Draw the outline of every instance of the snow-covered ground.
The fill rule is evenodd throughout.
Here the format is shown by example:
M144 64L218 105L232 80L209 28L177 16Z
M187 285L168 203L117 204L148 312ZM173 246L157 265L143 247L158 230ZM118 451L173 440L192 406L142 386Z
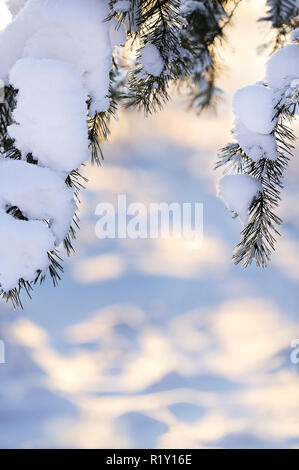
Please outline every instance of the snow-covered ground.
M139 113L122 114L120 122L114 126L112 140L104 146L105 162L101 168L87 166L84 173L89 177L88 190L83 194L80 212L81 228L76 245L77 255L67 261L64 278L56 290L49 282L36 290L31 301L25 299L23 312L0 305L0 338L5 342L6 364L0 364L0 447L71 447L275 447L299 447L299 365L291 362L291 341L299 336L298 300L299 260L298 159L291 162L280 212L285 221L283 233L271 266L266 271L252 267L246 270L230 264L231 251L239 236L238 221L230 219L221 201L215 197L217 175L212 170L217 149L226 143L233 120L231 98L237 88L254 82L264 76L265 56L256 56L256 47L263 39L262 27L256 25L260 2L254 0L241 7L228 39L235 44L235 51L228 48L223 61L230 67L230 76L223 77L222 82L228 93L216 116L207 114L199 118L186 111L178 100L158 115L145 120ZM95 206L102 201L115 202L119 193L126 194L129 202L204 202L204 245L199 251L186 250L183 243L172 240L98 240L95 235ZM1 3L0 20L5 22L5 14Z

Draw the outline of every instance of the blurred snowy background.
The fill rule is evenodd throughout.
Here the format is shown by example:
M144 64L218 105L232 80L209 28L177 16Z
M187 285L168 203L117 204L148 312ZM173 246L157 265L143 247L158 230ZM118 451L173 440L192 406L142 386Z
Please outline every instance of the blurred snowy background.
M77 253L66 264L64 277L58 288L53 289L50 281L35 291L32 300L24 299L24 310L13 310L1 302L0 309L0 337L6 344L6 364L0 364L0 448L70 448L109 447L113 448L166 447L192 448L271 447L299 448L299 365L292 364L290 342L299 336L298 293L299 271L299 159L292 160L288 173L281 211L284 221L283 234L270 267L264 270L253 267L246 270L231 264L231 252L239 236L239 222L231 219L222 202L215 197L215 183L218 176L213 170L217 149L227 142L232 122L231 99L236 88L263 79L266 53L258 56L256 50L265 38L265 26L256 23L264 2L252 0L240 6L232 29L227 32L230 46L226 46L222 62L229 68L219 84L227 91L216 115L206 114L199 117L187 111L183 97L178 97L160 114L147 119L134 112L122 113L119 122L113 126L112 139L104 146L105 162L101 168L87 166L88 188L83 194L80 212L81 228L76 245ZM204 246L198 251L185 250L182 242L170 240L98 240L95 235L95 206L102 201L116 202L119 193L127 194L128 202L204 202ZM0 4L0 29L10 20L2 0Z

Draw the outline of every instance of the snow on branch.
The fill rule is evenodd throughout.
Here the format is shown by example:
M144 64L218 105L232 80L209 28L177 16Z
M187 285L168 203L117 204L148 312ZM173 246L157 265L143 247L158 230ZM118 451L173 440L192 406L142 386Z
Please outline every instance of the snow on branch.
M276 36L274 46L274 50L276 50L284 44L291 29L295 27L298 22L296 18L299 12L299 0L267 0L266 4L267 6L267 13L265 17L261 17L259 21L265 21L271 24L271 26L276 32Z
M0 107L0 295L18 305L22 287L29 293L35 282L43 280L48 272L56 285L62 270L61 245L68 254L74 249L72 243L78 223L76 212L78 193L85 183L80 174L80 165L91 156L92 161L99 163L102 157L101 142L109 135L109 122L115 115L120 104L144 109L145 113L157 111L166 103L175 87L182 89L197 112L214 104L219 94L216 81L222 66L217 51L225 37L225 29L231 22L239 0L4 0L14 18L0 34L0 78L5 84L5 100ZM226 164L234 178L224 178L219 186L219 193L229 208L247 224L242 233L242 241L235 255L236 263L244 259L247 264L254 258L263 266L268 261L280 220L275 214L283 172L292 149L293 134L285 122L294 118L298 108L298 65L297 22L298 2L293 0L268 1L267 19L281 35L293 28L292 43L276 53L268 63L267 84L258 84L237 92L234 103L236 118L234 133L237 140L222 151L219 165ZM243 198L235 203L234 199L243 188Z
M267 0L267 4L268 10L266 16L260 19L260 21L270 21L275 28L280 28L287 24L290 24L294 17L297 13L299 8L299 4L298 0Z
M217 76L221 68L216 53L216 48L224 38L224 29L231 21L234 11L241 0L222 1L198 0L193 1L187 0L134 0L130 2L110 0L110 18L114 18L125 28L135 56L133 66L129 67L129 71L125 97L125 105L144 109L147 114L160 110L168 100L170 87L176 86L183 89L188 96L192 106L198 111L212 104L219 93L216 83Z
M6 102L1 105L0 212L0 282L3 296L15 303L20 303L19 293L23 286L29 292L33 283L43 279L48 270L56 284L61 266L58 251L61 244L70 252L77 222L75 214L76 208L76 195L82 184L77 168L89 157L89 132L87 124L87 109L91 120L97 113L105 113L110 107L109 89L112 64L112 49L109 33L109 24L104 21L108 14L106 3L96 0L50 0L29 0L25 2L8 2L15 18L0 34L0 78L6 82Z
M237 91L234 98L235 126L233 133L236 141L228 144L220 153L216 167L224 166L226 175L219 183L219 193L233 213L239 215L243 226L240 243L236 247L233 258L236 264L242 262L245 267L255 261L257 265L265 267L270 260L271 253L274 249L279 226L283 221L275 214L280 201L280 193L283 187L283 176L289 160L293 153L293 145L295 137L289 125L298 113L299 93L299 46L296 31L291 36L292 43L277 51L268 61L267 66L265 83L248 86ZM244 186L238 181L237 177L250 178ZM253 178L256 183L256 191L254 191ZM249 181L251 181L252 192L250 193Z

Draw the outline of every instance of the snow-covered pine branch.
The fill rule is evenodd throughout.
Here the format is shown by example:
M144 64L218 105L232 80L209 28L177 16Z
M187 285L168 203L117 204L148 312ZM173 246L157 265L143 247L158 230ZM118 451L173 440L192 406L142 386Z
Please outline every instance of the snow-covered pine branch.
M291 40L292 42L276 52L268 61L265 82L243 88L237 91L234 97L235 127L233 133L237 142L229 143L221 152L217 167L224 166L226 175L221 178L218 185L218 194L234 214L239 216L244 227L241 233L241 241L237 246L232 259L237 263L242 262L245 267L254 260L257 265L266 266L275 247L276 235L279 235L278 228L282 221L275 212L279 203L284 171L293 152L293 143L295 139L293 132L289 125L298 113L299 107L299 29L292 31Z
M231 21L234 12L241 0L5 0L14 18L0 34L0 79L5 81L5 102L0 105L0 282L3 296L18 305L22 286L28 291L49 272L56 284L61 270L61 244L70 254L77 225L76 206L78 191L85 185L78 168L91 155L92 161L99 162L101 157L100 143L109 133L109 122L119 105L142 107L147 112L158 111L169 98L170 88L181 87L186 91L194 108L200 110L212 104L218 92L216 81L220 68L216 51L224 37L224 29ZM262 94L268 121L270 110L276 116L268 129L250 129L250 124L239 116L235 131L239 142L229 146L223 151L221 163L227 162L246 178L236 184L244 186L246 206L252 202L250 216L255 210L256 216L253 226L250 218L237 257L251 260L257 251L261 265L269 255L269 248L264 247L265 239L272 249L274 241L270 232L280 221L272 210L278 201L277 193L293 137L284 120L294 116L297 86L286 77L286 81L266 88L260 84L257 93ZM282 34L295 24L291 16L299 3L291 0L269 1L267 19ZM125 44L131 48L129 61L122 48L114 47ZM290 60L281 56L282 68L290 65ZM270 88L272 90L274 103L269 111ZM232 184L222 180L222 192ZM255 246L262 246L252 251L252 237L256 237ZM242 207L229 205L241 215ZM297 72L290 71L290 76L299 78Z
M71 240L75 231L76 192L81 184L77 170L88 157L89 136L87 124L87 102L90 117L108 111L110 104L109 94L110 72L112 65L112 49L109 33L109 24L104 21L108 14L107 3L96 0L51 0L29 0L25 2L9 2L12 13L19 13L0 35L0 78L6 83L6 101L1 107L0 214L0 282L3 296L18 303L20 288L30 289L33 282L42 280L48 269L56 283L61 267L57 250L63 241L67 251L71 251Z
M0 227L0 283L3 297L11 300L16 304L20 303L20 291L23 286L29 292L35 282L43 280L48 270L56 284L62 270L60 250L61 243L69 254L72 250L72 243L78 223L75 212L78 193L84 182L79 173L80 166L89 156L89 150L93 161L99 162L101 155L100 142L109 134L109 120L124 97L126 106L143 105L148 112L158 109L168 98L169 86L174 83L188 85L193 102L199 108L209 104L213 96L217 66L214 51L216 40L223 37L223 30L239 1L206 1L152 0L110 1L100 0L5 0L14 18L0 35L0 77L5 83L5 103L0 105L1 158L0 167L5 183L0 189L0 214L2 223ZM125 62L120 50L113 49L115 45L126 43L127 38L135 48L136 58L131 65Z
M298 10L299 4L298 0L267 0L267 4L268 10L266 16L260 19L260 21L270 21L274 28L281 28L292 23L293 19L296 14Z
M276 36L274 46L274 51L281 47L285 42L288 35L290 31L294 26L296 22L296 17L299 7L299 0L267 0L266 4L267 8L267 13L265 17L260 18L260 21L264 21L269 22L276 33Z
M224 29L230 22L236 7L241 0L142 0L121 1L115 0L110 0L110 18L114 18L127 29L128 38L136 53L134 63L129 72L125 98L125 105L144 109L146 113L158 111L168 101L170 88L176 86L184 89L193 108L199 111L213 103L219 92L215 82L221 68L217 58L216 49L224 37Z

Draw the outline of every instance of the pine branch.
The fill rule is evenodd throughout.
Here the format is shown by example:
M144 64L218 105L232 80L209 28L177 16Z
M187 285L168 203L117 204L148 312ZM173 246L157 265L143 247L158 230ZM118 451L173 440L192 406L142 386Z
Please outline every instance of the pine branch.
M88 127L89 147L91 158L91 162L94 164L101 165L101 162L104 158L101 146L102 141L106 141L110 134L110 129L109 127L112 119L116 119L119 106L121 102L125 97L123 90L125 85L126 77L126 72L122 66L118 65L114 57L113 60L113 66L110 73L110 82L109 91L110 105L108 111L97 113L93 116L89 115L91 100L87 103L88 109L88 114L87 123Z
M222 68L218 59L217 49L224 38L224 29L231 21L236 8L241 0L212 0L200 0L180 2L176 0L150 0L144 1L136 0L131 3L130 11L120 13L113 11L114 1L110 1L110 14L107 20L115 18L129 28L128 33L132 48L135 48L136 64L129 72L127 92L124 96L126 107L143 108L146 114L160 111L170 98L170 89L174 87L187 89L191 106L199 111L215 103L219 98L221 92L214 84ZM148 44L152 44L157 48L165 66L158 76L152 75L144 70L142 60L142 50Z
M267 0L267 6L268 8L266 16L260 19L260 21L270 21L273 27L279 29L286 25L290 25L294 16L298 13L298 8L296 0Z
M182 28L182 20L179 13L180 2L176 0L157 0L149 1L139 2L139 18L138 22L139 30L135 35L134 42L138 38L140 46L136 52L136 64L134 69L129 72L128 85L128 93L126 99L126 107L144 108L146 114L159 111L169 99L169 88L171 83L179 78L185 69L185 65L180 55L180 32ZM141 59L142 49L147 44L151 44L155 46L160 54L164 64L163 70L158 77L144 72Z
M259 21L270 22L272 27L275 32L275 37L274 42L273 51L276 51L284 45L291 30L298 26L298 22L297 17L299 11L298 7L297 0L267 0L267 12L266 16L259 19ZM262 48L267 48L269 44L265 44Z
M14 145L14 141L8 136L7 127L13 122L12 113L16 105L17 90L10 86L5 88L5 102L0 105L0 158L4 158L17 160L21 160L21 153ZM14 307L18 306L22 307L21 294L24 290L30 298L35 284L39 281L41 284L46 278L46 273L37 270L35 280L31 282L20 279L17 287L7 292L3 292L0 285L0 295L6 302L10 301ZM48 252L49 263L48 272L52 280L54 286L56 286L61 278L60 273L63 272L62 259L57 250ZM80 202L79 195L80 190L84 188L84 184L88 181L80 174L79 170L73 170L66 178L66 185L74 189L74 195L78 203ZM70 227L67 235L63 241L63 245L68 256L75 251L72 243L76 236L76 232L79 228L79 220L76 214ZM17 206L11 206L6 208L6 213L20 220L28 221L29 219L23 215L22 211ZM26 162L35 165L38 163L31 153L26 156ZM49 221L45 220L45 224L49 225ZM102 134L97 137L101 138Z
M221 95L221 91L215 84L218 77L223 68L218 59L217 49L225 39L224 30L231 22L236 9L241 0L231 1L216 1L212 2L207 0L198 2L185 2L182 6L182 15L185 21L182 33L182 46L185 50L185 63L188 73L181 79L181 83L188 89L191 103L191 107L195 108L199 112L208 107L216 105Z
M273 131L277 144L278 156L276 160L269 160L264 158L256 162L251 160L237 143L228 144L220 153L216 168L218 168L224 165L228 173L240 173L249 175L257 179L261 184L262 190L257 197L253 200L249 209L249 222L241 233L241 240L234 251L233 260L236 264L242 263L245 268L255 260L257 266L266 267L270 260L271 254L275 249L276 237L280 235L278 228L282 223L280 217L276 214L276 210L279 205L280 199L280 194L283 187L283 181L284 173L290 159L293 155L295 137L293 131L286 123L293 120L295 112L295 108L294 103L281 104L281 100L276 107L276 116L278 121Z

